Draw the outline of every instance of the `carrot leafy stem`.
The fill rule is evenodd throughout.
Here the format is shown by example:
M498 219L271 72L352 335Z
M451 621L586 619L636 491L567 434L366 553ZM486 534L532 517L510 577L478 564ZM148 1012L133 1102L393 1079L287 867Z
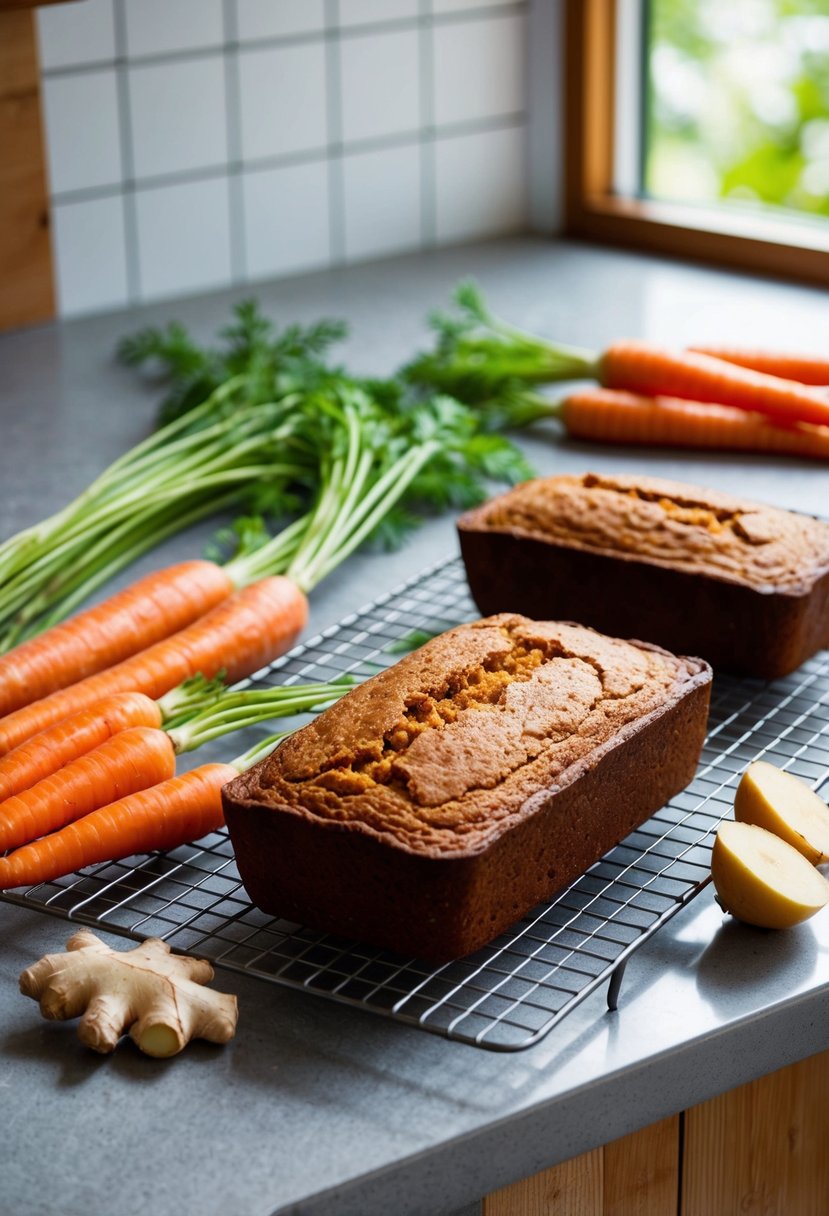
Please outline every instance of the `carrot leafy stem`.
M124 365L135 367L148 366L153 379L165 386L166 394L159 408L159 420L163 425L185 415L225 382L241 373L246 377L248 398L256 402L268 401L278 381L284 381L282 388L318 378L321 370L319 361L334 344L346 336L347 328L343 321L324 319L307 326L292 323L279 332L255 300L243 300L234 306L232 322L219 333L220 345L200 347L180 323L173 321L165 327L148 327L121 340L117 348L117 356Z
M504 438L494 434L488 413L447 396L440 385L416 384L405 376L362 382L326 361L331 345L346 333L343 323L327 320L277 329L253 301L241 302L215 345L199 345L179 323L144 330L121 341L118 357L129 366L149 368L166 387L161 426L104 470L81 494L54 515L0 544L0 652L32 637L75 610L116 574L162 541L212 515L240 512L240 522L220 533L209 555L216 559L229 552L228 571L238 587L266 574L288 574L304 591L312 588L366 541L395 545L428 513L469 506L486 496L490 480L513 482L533 475L523 456ZM484 325L483 304L472 295L464 303L468 324Z
M184 719L179 717L164 724L177 754L190 752L219 737L283 717L291 717L314 711L319 712L345 694L357 682L349 678L343 678L337 682L289 685L263 689L229 689L198 712Z
M531 477L532 471L520 452L504 437L482 433L480 417L467 407L447 397L416 398L398 390L381 400L361 385L343 380L336 391L316 397L313 427L320 440L318 485L307 512L264 544L239 549L226 568L236 583L271 574L285 574L307 593L367 540L392 543L430 512L475 504L487 496L489 479L514 482Z
M525 394L531 386L564 380L594 378L596 373L596 354L581 348L554 344L508 324L490 311L480 290L473 281L465 281L454 291L454 312L437 311L430 315L430 324L436 336L434 348L419 355L403 369L403 378L427 391L448 393L466 403L486 407L491 424L523 425L544 415L543 398Z

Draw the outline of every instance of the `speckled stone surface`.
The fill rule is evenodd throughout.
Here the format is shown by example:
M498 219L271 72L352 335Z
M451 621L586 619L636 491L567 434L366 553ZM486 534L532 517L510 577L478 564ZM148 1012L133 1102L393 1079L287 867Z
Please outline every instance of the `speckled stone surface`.
M0 1216L181 1216L270 1216L279 1212L314 1216L451 1216L488 1191L829 1046L829 912L786 934L769 934L727 924L707 891L637 954L628 966L618 1013L606 1014L603 993L595 993L537 1047L514 1055L484 1052L236 974L219 972L217 985L239 996L241 1015L237 1038L223 1049L196 1043L170 1062L150 1061L125 1042L111 1058L94 1057L77 1043L72 1025L46 1023L17 989L18 973L45 952L61 949L72 928L57 919L0 902ZM724 340L820 350L829 319L826 294L581 246L526 240L473 246L261 286L259 297L283 321L344 314L354 329L344 355L353 367L385 373L425 341L422 319L464 274L478 277L494 306L514 322L572 343L597 347L620 334L675 342ZM4 536L56 509L121 450L147 432L155 395L112 363L114 340L142 324L179 316L205 338L224 321L233 292L0 337L0 531ZM795 509L829 512L829 472L794 461L627 451L558 444L552 424L521 441L540 472L640 472L697 482ZM315 594L311 629L322 628L456 547L451 519L424 527L398 554L354 558ZM140 568L196 550L206 529L169 544Z

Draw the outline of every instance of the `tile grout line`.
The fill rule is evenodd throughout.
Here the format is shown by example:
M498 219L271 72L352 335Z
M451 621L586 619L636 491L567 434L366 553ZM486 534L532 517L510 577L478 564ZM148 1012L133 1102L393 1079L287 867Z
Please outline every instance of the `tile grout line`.
M133 304L141 301L141 285L139 235L136 193L134 187L135 174L131 119L131 110L127 69L127 50L125 0L113 0L114 35L117 60L116 81L120 151L122 174L120 190L123 203L125 255L128 303Z
M43 69L41 73L43 78L67 77L95 71L117 68L127 63L132 67L152 66L204 59L224 54L229 50L254 51L304 45L325 41L327 36L326 28L290 35L277 35L246 39L234 38L221 44L128 56L125 48L116 47L116 57ZM434 25L457 25L526 12L529 6L529 0L509 1L503 4L445 13L434 13L427 7L424 11L428 15L366 22L352 26L342 26L337 22L339 37L345 40L367 37L377 34L417 29L425 22Z
M333 158L424 144L436 144L442 140L519 128L527 123L527 115L523 111L477 119L466 120L426 131L419 129L391 135L373 137L296 152L211 165L103 185L56 192L52 201L62 204L117 196L126 191L137 192L217 178L229 173L234 174L265 172L275 169L310 163L323 163Z
M248 277L247 255L242 174L243 158L241 127L241 99L236 0L223 0L223 16L225 39L225 50L223 55L227 153L227 180L231 283L236 284L246 282Z

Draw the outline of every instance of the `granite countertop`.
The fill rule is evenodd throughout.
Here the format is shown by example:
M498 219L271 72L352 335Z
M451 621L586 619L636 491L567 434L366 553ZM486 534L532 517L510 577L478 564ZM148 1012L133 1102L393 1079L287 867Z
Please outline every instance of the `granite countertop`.
M171 1061L151 1061L124 1042L111 1058L94 1056L79 1045L73 1025L46 1023L16 989L19 972L44 953L62 949L70 930L65 921L0 902L0 1106L3 1112L0 1215L136 1216L140 1213L257 1216L286 1212L325 1216L453 1213L482 1194L829 1046L829 912L786 934L767 934L725 922L708 888L643 947L628 965L619 1011L608 1014L603 990L593 994L537 1046L515 1054L486 1052L236 973L219 971L215 985L238 995L241 1012L238 1037L224 1049L196 1043ZM463 275L475 274L495 308L515 323L573 344L597 347L622 334L675 343L718 340L819 349L829 321L826 293L574 244L518 240L457 248L262 285L255 294L281 321L343 315L353 325L344 360L367 373L386 373L424 342L423 318ZM0 337L0 412L2 419L0 533L5 536L59 507L104 465L147 432L155 400L152 390L112 364L114 340L139 325L176 316L205 338L223 323L236 292L224 293L25 331ZM794 460L636 451L561 443L552 423L520 440L538 471L637 471L694 481L807 512L829 511L829 472ZM432 520L397 554L354 557L314 594L311 629L321 629L455 548L452 520ZM140 570L196 550L207 532L196 530L141 562Z

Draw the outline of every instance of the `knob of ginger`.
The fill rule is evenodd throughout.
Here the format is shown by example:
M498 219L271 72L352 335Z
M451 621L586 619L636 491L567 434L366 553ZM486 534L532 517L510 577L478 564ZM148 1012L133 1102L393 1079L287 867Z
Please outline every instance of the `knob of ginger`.
M142 1052L161 1059L178 1053L194 1037L224 1044L234 1035L238 1014L236 997L202 987L214 977L213 967L204 960L171 954L169 946L159 939L149 939L127 952L113 950L87 929L82 929L67 941L67 953L46 955L20 975L20 992L39 1001L41 1012L45 1018L63 1020L82 1015L77 1034L85 1045L100 1053L112 1052L122 1035L128 1032Z

